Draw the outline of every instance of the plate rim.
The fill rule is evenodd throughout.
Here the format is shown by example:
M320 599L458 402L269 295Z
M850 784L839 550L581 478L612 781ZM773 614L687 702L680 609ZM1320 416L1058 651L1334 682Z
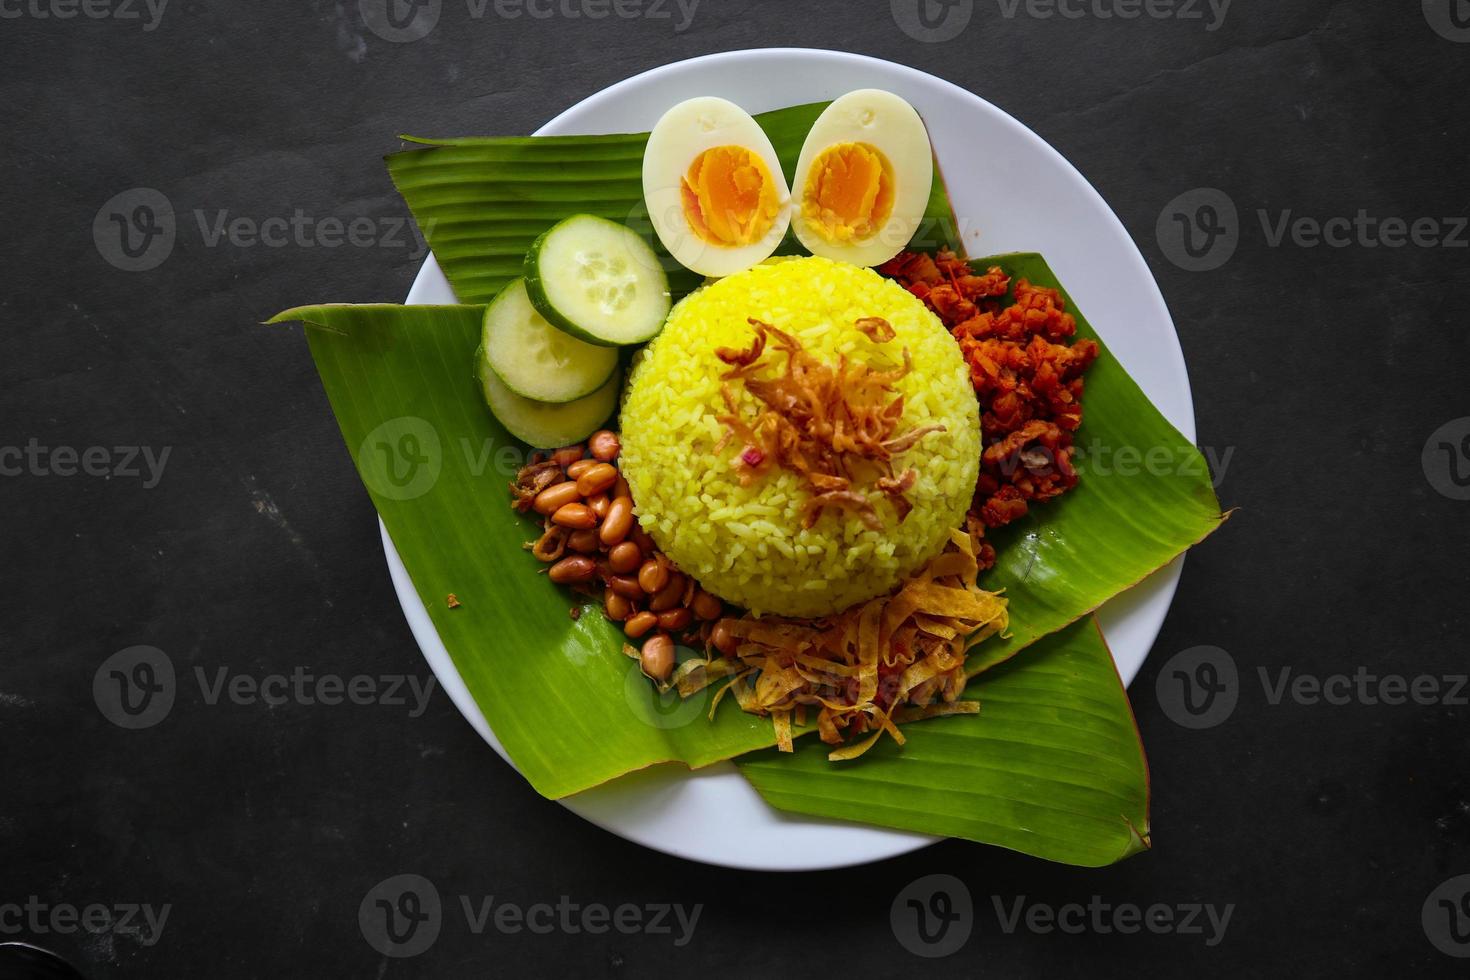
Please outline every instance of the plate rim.
M1148 298L1171 329L1165 352L1172 375L1183 385L1183 407L1165 415L1192 443L1196 437L1193 394L1176 324L1142 252L1110 205L1080 171L1057 150L1009 113L964 87L932 73L876 57L832 49L770 46L713 53L658 65L611 84L567 107L534 132L543 136L558 129L576 114L592 111L600 101L612 100L653 77L699 66L772 57L826 60L897 73L939 86L990 111L1069 172L1070 176L1094 198L1118 233L1133 246L1127 257L1151 289ZM824 870L860 866L914 852L946 838L886 828L772 812L795 823L815 824L838 831L861 826L870 845L854 857L778 862L724 859L718 854L700 853L662 841L639 838L577 805L584 793L554 801L596 826L629 842L691 861L730 869L786 872ZM395 593L419 649L460 714L512 769L516 768L479 709L437 633L380 517L379 531ZM1145 654L1134 663L1116 665L1125 688L1132 683L1159 634L1176 593L1184 559L1183 555L1118 597L1113 602L1151 591L1162 610L1143 628ZM444 274L431 250L425 257L403 302L413 304L419 295L438 285L431 280ZM726 761L701 770L680 771L672 764L653 768L673 771L682 780L728 773L743 781L733 763ZM1097 612L1105 628L1110 603ZM1127 615L1126 608L1113 615L1118 622Z

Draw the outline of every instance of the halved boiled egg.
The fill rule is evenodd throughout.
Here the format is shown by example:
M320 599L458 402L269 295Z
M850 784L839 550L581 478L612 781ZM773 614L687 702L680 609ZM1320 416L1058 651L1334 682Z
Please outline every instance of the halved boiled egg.
M795 171L793 228L801 243L813 254L862 266L876 266L893 257L909 243L925 216L933 179L933 154L927 131L916 110L901 97L882 90L864 89L841 96L822 113L808 134Z
M721 277L740 272L767 259L779 245L790 225L790 194L778 158L769 139L751 115L727 99L702 97L681 102L664 114L650 134L643 160L643 183L645 200L654 229L663 245L680 264L704 276Z

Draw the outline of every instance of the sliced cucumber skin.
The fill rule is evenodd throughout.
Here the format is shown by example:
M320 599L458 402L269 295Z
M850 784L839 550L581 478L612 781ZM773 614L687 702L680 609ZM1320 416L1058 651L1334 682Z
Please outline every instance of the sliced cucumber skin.
M556 448L581 442L599 429L616 412L622 377L622 370L615 370L602 387L582 398L563 403L546 403L527 398L512 391L491 367L483 346L476 353L476 376L483 396L491 412L510 435L533 448L542 449Z
M588 343L607 347L630 346L647 342L661 331L672 304L668 279L656 253L635 233L614 221L589 214L579 214L564 219L537 237L528 251L524 262L523 273L531 301L543 318L559 328ZM648 249L646 270L658 270L651 284L666 300L662 315L649 329L626 336L612 337L595 332L576 322L556 307L546 288L541 258L549 238L572 222L589 220L604 222L633 236Z
M588 345L594 349L582 348L586 353L601 358L606 357L605 373L601 368L593 373L580 385L563 389L553 398L545 388L536 389L525 383L525 378L517 379L506 354L506 348L515 344L514 340L502 336L498 344L494 334L500 321L496 319L508 306L517 305L523 301L516 293L527 288L524 281L518 279L508 284L495 296L487 307L482 329L481 349L486 355L486 362L512 392L529 399L551 403L570 402L597 391L618 369L618 357L605 355L606 345ZM561 342L579 343L580 338L568 338Z

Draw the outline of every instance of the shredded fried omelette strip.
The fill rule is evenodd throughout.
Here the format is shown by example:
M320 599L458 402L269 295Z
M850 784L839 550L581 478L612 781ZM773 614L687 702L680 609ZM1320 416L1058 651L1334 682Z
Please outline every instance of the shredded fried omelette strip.
M715 449L718 453L735 437L744 445L735 466L745 486L778 465L805 477L811 495L804 505L804 526L812 527L827 507L849 512L876 531L883 525L871 498L856 486L865 479L893 502L901 523L913 507L905 495L918 477L913 469L894 475L892 458L915 447L925 435L945 430L939 423L916 427L898 436L905 401L894 385L912 370L908 349L903 350L903 367L885 372L841 357L835 368L805 351L797 338L755 318L747 319L756 334L749 348L717 347L716 356L731 368L720 376L727 413L718 418L727 430ZM897 335L891 324L881 317L863 317L854 326L876 344L887 343ZM731 382L742 381L747 391L764 406L752 422L741 419ZM760 374L768 343L786 356L784 370L773 377Z
M715 694L710 714L728 692L746 712L771 717L781 751L793 751L792 723L802 724L808 708L816 708L816 723L823 742L841 747L828 754L832 762L860 757L887 731L901 745L906 741L897 724L935 716L979 712L979 702L959 700L966 683L965 662L968 649L1008 626L1007 599L978 587L975 542L968 533L955 529L944 551L896 591L822 620L743 617L721 621L739 641L733 656L685 662L673 682L686 698L725 676L732 679ZM844 745L845 737L867 734L867 738Z

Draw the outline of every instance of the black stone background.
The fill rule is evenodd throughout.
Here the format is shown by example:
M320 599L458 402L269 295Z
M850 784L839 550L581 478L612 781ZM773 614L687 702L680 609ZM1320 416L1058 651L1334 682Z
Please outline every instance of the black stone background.
M1470 791L1464 706L1270 705L1256 668L1442 675L1465 672L1467 503L1433 491L1419 459L1431 431L1470 412L1466 248L1270 247L1254 215L1465 216L1470 46L1435 34L1418 3L1237 0L1217 31L1196 20L1004 17L997 0L978 0L969 30L949 43L918 43L898 31L886 2L704 0L684 33L667 20L469 19L455 0L428 39L392 45L365 30L356 0L173 0L153 32L136 20L38 19L16 0L0 3L0 214L0 445L173 447L163 481L26 475L0 478L0 761L0 902L172 904L162 936L15 934L62 951L90 977L517 976L1293 976L1464 975L1465 965L1431 946L1419 918L1431 890L1470 869ZM417 720L401 708L209 705L185 694L162 725L129 733L104 720L90 695L94 672L109 654L140 643L164 649L180 669L429 675L390 589L371 506L350 464L299 330L257 325L279 308L317 300L401 301L420 262L404 248L205 247L193 210L248 216L406 216L380 162L400 134L527 133L568 105L636 72L707 52L784 45L843 48L910 64L982 94L1052 143L1099 189L1137 240L1171 307L1190 368L1202 445L1236 449L1219 493L1236 518L1190 557L1168 622L1132 693L1153 769L1155 850L1100 872L1056 866L996 849L952 841L868 868L783 877L698 866L629 845L540 798L483 744L440 692ZM520 903L704 903L694 941L677 949L666 935L476 935L451 923L423 956L387 960L364 942L356 912L368 887L400 871L426 874L442 891ZM1041 903L1235 904L1223 943L1185 935L1003 934L990 897ZM889 902L913 879L939 871L961 877L976 898L977 930L961 953L931 962L905 952L890 929ZM1170 722L1153 693L1162 662L1199 643L1224 647L1242 668L1242 700L1225 725L1195 732ZM103 201L140 185L165 192L180 216L179 243L160 269L130 274L103 262L90 230ZM1154 227L1165 202L1194 187L1220 187L1241 209L1241 247L1222 270L1186 273L1161 253Z

